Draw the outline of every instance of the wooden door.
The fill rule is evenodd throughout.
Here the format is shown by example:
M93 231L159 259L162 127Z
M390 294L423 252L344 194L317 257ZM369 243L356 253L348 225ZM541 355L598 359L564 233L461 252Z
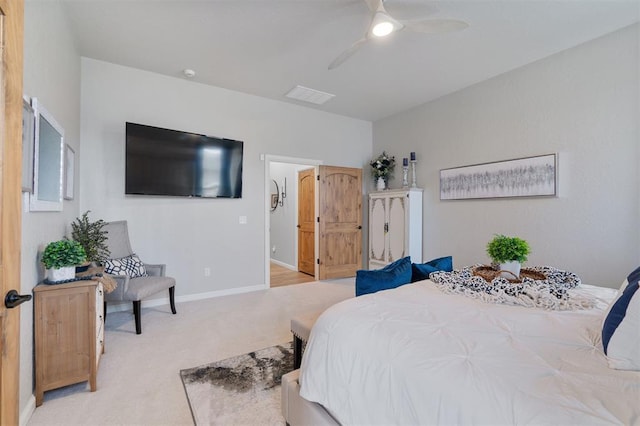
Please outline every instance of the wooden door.
M319 232L318 240L319 254L319 280L355 276L356 271L361 268L362 260L362 169L328 166L319 166L319 222L318 226Z
M315 168L298 172L298 222L297 226L298 230L298 270L309 275L315 275L315 193Z
M20 282L21 198L22 119L23 55L23 21L24 7L23 0L0 0L0 74L0 105L2 109L2 118L0 118L0 192L0 293L3 301L8 291L12 289L19 290ZM19 354L20 312L19 308L7 309L2 302L0 309L0 425L18 425Z

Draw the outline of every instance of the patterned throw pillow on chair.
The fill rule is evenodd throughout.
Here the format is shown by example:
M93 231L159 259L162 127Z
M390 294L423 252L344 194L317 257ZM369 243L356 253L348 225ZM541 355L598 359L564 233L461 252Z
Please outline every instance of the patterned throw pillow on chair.
M129 256L117 259L110 259L105 262L105 273L112 275L125 275L132 278L139 277L148 276L144 264L135 253Z

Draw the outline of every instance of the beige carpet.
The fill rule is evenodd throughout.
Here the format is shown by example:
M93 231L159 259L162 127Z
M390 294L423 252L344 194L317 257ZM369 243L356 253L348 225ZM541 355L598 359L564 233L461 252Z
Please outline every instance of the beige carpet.
M91 393L85 383L45 393L44 404L35 411L28 425L192 425L193 420L178 371L275 345L291 340L290 319L293 315L329 306L354 295L354 279L310 283L274 288L268 290L177 304L178 315L171 315L168 306L145 308L143 302L142 317L143 334L136 336L132 312L110 313L107 318L105 342L106 346L98 374L98 391Z

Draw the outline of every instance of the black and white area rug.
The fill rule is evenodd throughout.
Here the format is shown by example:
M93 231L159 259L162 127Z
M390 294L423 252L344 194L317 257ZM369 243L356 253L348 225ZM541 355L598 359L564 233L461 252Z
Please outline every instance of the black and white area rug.
M281 376L293 370L293 357L292 342L275 346L198 367L182 370L180 372L192 413L196 425L284 425L285 421L281 414Z

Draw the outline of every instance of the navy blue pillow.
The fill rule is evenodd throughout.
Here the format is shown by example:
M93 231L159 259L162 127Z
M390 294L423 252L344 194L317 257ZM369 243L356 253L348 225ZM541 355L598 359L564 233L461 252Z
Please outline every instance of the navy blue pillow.
M624 282L617 296L611 303L603 324L602 337L604 352L607 356L609 366L615 369L640 371L640 347L638 330L640 329L640 266L630 274Z
M405 257L394 262L378 270L358 270L356 274L356 296L372 293L383 290L392 289L411 282L411 262L410 257Z
M452 256L438 258L422 264L412 264L411 267L412 271L411 282L421 281L429 278L429 274L433 272L442 271L449 272L453 271Z

